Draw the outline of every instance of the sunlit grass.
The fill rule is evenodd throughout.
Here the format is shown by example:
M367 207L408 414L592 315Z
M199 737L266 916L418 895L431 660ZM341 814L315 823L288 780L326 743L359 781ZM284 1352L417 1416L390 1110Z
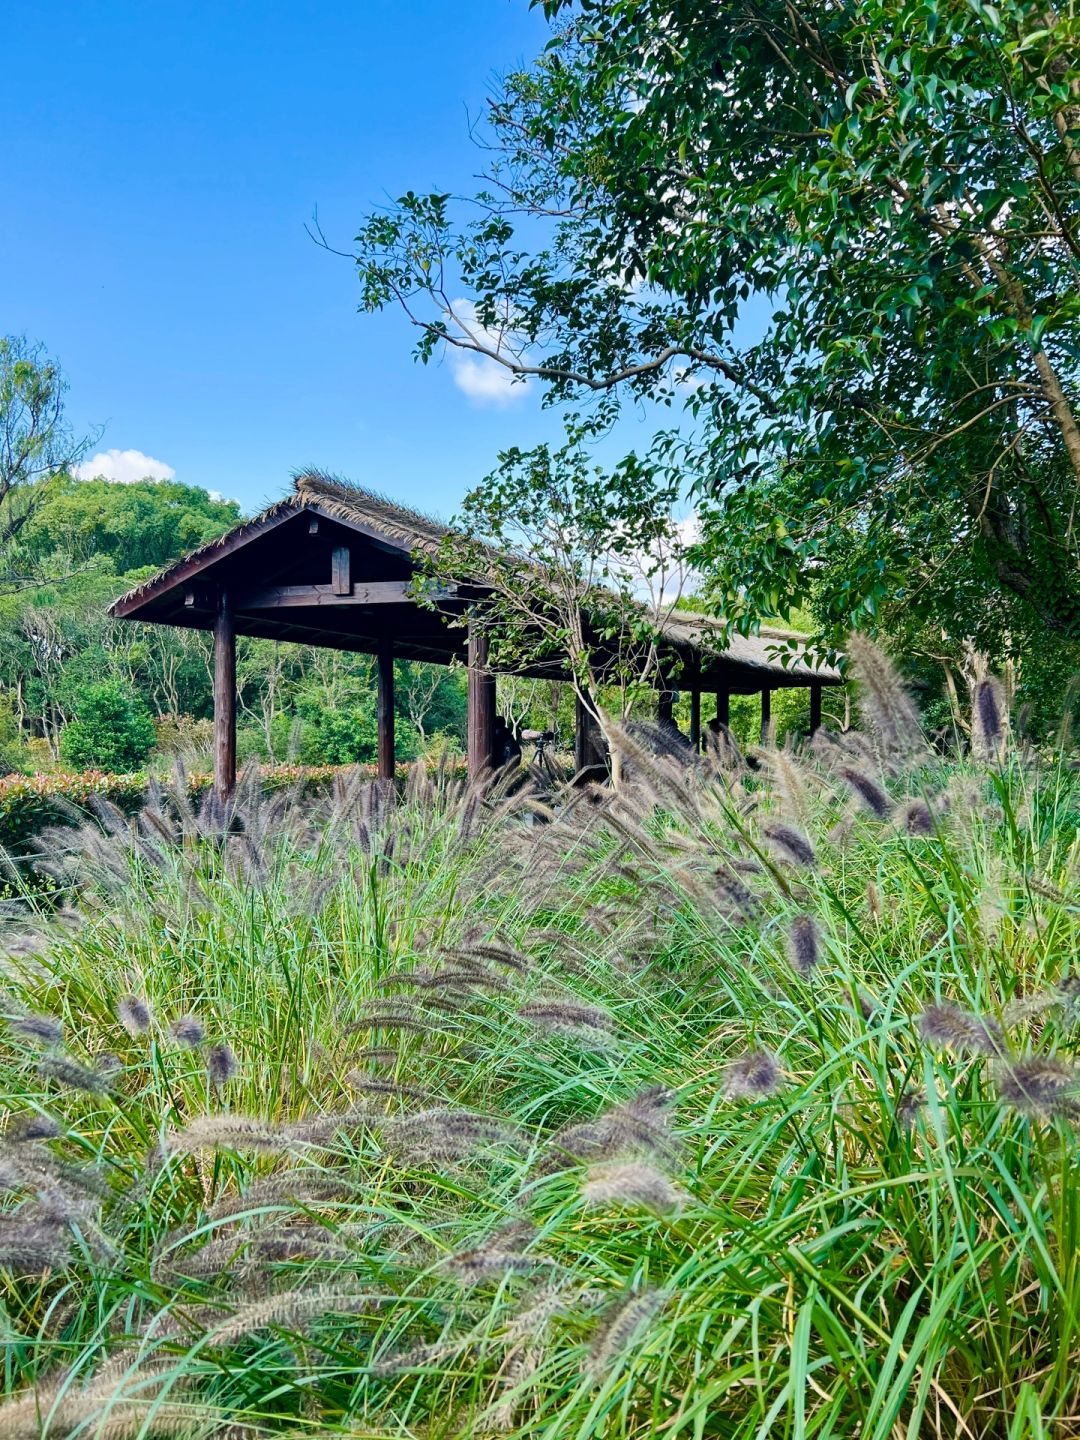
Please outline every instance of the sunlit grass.
M1080 1425L1078 1203L1072 1065L1078 997L1069 979L1077 948L1078 783L1066 760L1012 751L979 764L920 756L872 767L861 750L847 755L889 798L925 802L931 827L877 816L828 755L734 770L648 755L629 741L631 782L614 798L476 797L448 777L418 778L396 806L367 784L325 802L242 794L225 843L218 817L169 810L133 829L107 814L66 870L76 913L14 922L42 940L9 956L6 1014L55 1016L66 1030L62 1050L9 1027L0 1054L0 1087L11 1125L50 1115L64 1128L60 1139L6 1140L0 1162L8 1197L0 1231L6 1390L0 1435L266 1432L441 1436L1051 1436ZM60 1054L101 1082L72 1090L39 1068ZM215 1085L206 1061L212 1043L232 1047L239 1073ZM117 1018L125 995L143 1000L154 1018L145 1032ZM767 832L780 823L808 843L812 865ZM172 1027L192 1015L206 1042L186 1045Z

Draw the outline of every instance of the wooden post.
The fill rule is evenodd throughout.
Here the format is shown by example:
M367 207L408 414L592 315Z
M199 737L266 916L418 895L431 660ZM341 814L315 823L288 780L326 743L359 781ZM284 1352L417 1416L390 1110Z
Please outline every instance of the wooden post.
M811 736L820 728L822 721L822 686L813 684L810 688L810 732Z
M730 693L719 689L716 693L716 718L718 723L726 727L730 725Z
M380 641L377 653L377 681L378 777L382 780L393 780L395 776L395 718L393 648L392 641L385 639Z
M470 621L468 636L467 675L467 732L468 772L470 779L475 780L492 769L496 696L494 676L487 672L488 640Z
M761 690L761 720L760 735L761 743L764 744L768 742L771 717L771 690L766 687Z
M214 788L219 799L225 800L234 792L236 776L236 642L235 621L229 596L222 591L213 628L214 653Z
M584 781L602 779L605 767L604 752L599 728L594 716L579 694L575 690L575 768L579 780Z
M351 594L351 557L349 548L345 546L336 546L332 552L332 566L331 583L332 593L336 596L345 596Z
M658 691L657 702L657 716L658 724L662 726L669 726L673 724L673 703L674 699L673 692L666 687Z
M691 710L690 715L690 731L689 736L691 747L696 753L701 747L701 694L699 689L695 688L690 693Z

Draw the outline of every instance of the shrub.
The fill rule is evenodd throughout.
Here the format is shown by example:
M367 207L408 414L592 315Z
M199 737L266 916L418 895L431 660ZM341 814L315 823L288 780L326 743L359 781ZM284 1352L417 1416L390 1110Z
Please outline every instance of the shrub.
M75 694L73 704L75 717L62 731L60 741L61 757L65 763L77 769L98 769L121 773L132 772L141 766L154 748L156 737L153 719L145 705L134 689L117 680L106 680L81 687Z

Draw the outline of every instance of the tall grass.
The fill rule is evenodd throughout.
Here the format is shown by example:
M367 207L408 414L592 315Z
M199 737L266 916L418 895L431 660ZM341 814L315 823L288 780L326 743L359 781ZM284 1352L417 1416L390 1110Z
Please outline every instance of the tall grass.
M310 802L245 786L227 813L162 792L134 823L102 806L95 824L42 852L69 906L10 919L0 1085L9 1120L0 1156L0 1285L7 1401L0 1403L0 1435L254 1434L625 1436L1052 1436L1080 1430L1080 1193L1075 1174L1080 1090L1072 1059L1079 1011L1076 769L1008 742L996 692L983 707L978 759L940 759L926 750L886 661L861 654L871 735L821 738L811 752L689 757L626 735L621 790L475 794L447 775L415 776L403 798L363 783Z

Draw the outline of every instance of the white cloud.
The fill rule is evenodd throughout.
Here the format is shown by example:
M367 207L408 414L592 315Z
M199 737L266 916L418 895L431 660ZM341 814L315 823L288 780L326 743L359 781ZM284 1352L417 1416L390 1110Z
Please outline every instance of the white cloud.
M145 479L158 480L172 480L176 473L173 467L136 449L121 450L114 448L95 455L75 468L74 473L77 479L86 480L101 478L124 485Z
M481 404L504 408L517 402L524 396L527 382L514 379L510 371L496 359L451 345L447 349L447 356L455 384L465 395ZM520 342L509 325L497 328L487 327L478 322L475 305L470 300L453 301L448 319L459 333L483 349L505 355L516 360L520 358Z

